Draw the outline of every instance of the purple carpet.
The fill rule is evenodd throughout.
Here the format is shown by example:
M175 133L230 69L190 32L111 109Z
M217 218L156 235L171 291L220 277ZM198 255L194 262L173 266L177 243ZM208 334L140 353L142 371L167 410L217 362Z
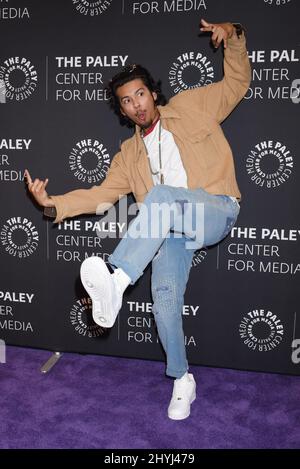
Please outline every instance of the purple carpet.
M190 370L194 374L198 387L198 398L193 404L190 418L178 422L169 420L166 413L174 381L164 375L164 363L141 360L78 354L65 354L48 374L40 374L40 367L50 356L50 352L16 347L7 347L6 364L0 363L1 390L2 402L0 410L0 448L70 448L133 449L258 448L300 448L300 377L192 366Z

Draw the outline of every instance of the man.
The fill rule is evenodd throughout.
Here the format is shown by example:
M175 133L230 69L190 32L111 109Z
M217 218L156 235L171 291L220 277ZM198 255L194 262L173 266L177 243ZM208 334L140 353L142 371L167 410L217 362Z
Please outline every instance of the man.
M220 125L242 99L249 87L251 71L246 49L243 27L229 23L213 24L201 20L203 32L211 32L213 45L217 48L224 42L224 78L219 82L200 88L185 91L175 96L165 106L158 86L147 70L138 65L129 66L111 80L109 88L112 107L123 122L135 125L135 134L123 143L120 151L114 158L106 178L100 186L73 191L62 195L49 197L45 189L48 182L37 179L33 182L28 171L26 175L29 189L39 204L46 207L45 213L50 215L49 210L55 212L55 222L84 213L102 213L121 196L132 192L138 202L142 202L139 213L130 225L126 234L110 257L108 262L115 271L111 274L104 261L97 257L86 258L81 267L81 281L92 300L94 321L104 327L112 327L121 307L123 294L127 286L136 282L148 264L152 261L151 289L154 302L153 311L160 339L167 357L166 374L175 378L172 396L167 415L172 419L179 420L189 416L191 403L196 399L196 386L193 376L188 370L182 323L182 307L194 251L199 248L217 243L226 236L236 221L239 211L240 193L236 181L232 153ZM151 210L156 205L173 208L172 216L161 217Z

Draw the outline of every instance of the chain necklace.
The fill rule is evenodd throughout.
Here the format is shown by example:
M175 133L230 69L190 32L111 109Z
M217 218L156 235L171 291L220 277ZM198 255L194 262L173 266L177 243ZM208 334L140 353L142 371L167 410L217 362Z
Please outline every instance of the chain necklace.
M160 184L164 184L164 177L162 173L162 168L161 149L161 121L159 118L159 134L158 139L159 159L159 170L157 171L153 171L152 168L150 159L147 147L144 140L143 135L143 131L141 137L145 148L149 165L150 170L152 175L156 175L160 174Z

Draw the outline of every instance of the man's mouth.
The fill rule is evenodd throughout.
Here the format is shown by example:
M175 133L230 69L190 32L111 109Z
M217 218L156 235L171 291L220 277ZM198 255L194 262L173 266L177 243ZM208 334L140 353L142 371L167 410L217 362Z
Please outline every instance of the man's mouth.
M146 117L146 112L144 111L142 112L137 113L137 118L141 121L145 121Z

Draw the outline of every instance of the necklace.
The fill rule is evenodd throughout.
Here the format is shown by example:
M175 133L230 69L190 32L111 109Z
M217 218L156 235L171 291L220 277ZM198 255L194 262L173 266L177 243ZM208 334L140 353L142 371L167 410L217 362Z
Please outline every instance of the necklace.
M148 161L150 170L152 175L155 175L160 174L160 184L164 184L164 177L162 173L162 168L161 149L161 122L159 119L159 134L158 139L159 159L159 170L157 171L153 171L152 168L150 158L149 156L147 147L144 141L143 135L143 133L141 137L144 145L147 156Z

